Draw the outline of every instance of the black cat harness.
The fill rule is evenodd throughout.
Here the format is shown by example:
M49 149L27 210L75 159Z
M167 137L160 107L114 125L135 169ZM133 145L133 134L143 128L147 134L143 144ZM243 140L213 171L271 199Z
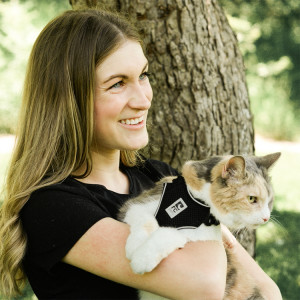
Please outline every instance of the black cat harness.
M199 199L195 199L189 192L184 179L182 176L178 176L173 182L164 184L164 188L161 197L159 205L155 214L155 216L160 226L169 227L174 227L178 229L194 229L203 224L207 226L218 225L221 223L210 213L210 207L203 201Z

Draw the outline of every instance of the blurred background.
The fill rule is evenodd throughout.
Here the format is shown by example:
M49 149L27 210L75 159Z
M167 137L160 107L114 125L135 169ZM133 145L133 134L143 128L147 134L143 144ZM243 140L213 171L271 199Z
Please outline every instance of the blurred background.
M256 154L261 155L281 150L282 156L272 171L273 183L276 195L272 221L257 231L257 252L256 259L263 268L278 284L285 300L300 300L300 178L299 174L300 166L300 0L263 0L259 1L249 0L219 0L238 39L244 59L246 74L252 112L254 116ZM14 142L14 132L18 115L26 64L32 46L41 29L55 16L66 9L70 9L69 0L0 0L0 189L3 184L5 172ZM18 299L35 299L28 287L25 295Z

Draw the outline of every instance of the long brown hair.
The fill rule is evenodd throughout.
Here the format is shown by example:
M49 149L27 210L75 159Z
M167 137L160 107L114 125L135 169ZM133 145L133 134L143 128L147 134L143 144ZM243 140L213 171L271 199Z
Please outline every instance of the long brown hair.
M26 247L26 236L22 229L19 213L32 192L44 186L60 182L81 166L87 166L81 177L87 176L92 168L91 154L94 126L93 111L95 70L98 65L123 42L127 39L135 40L141 43L140 38L134 26L127 20L120 16L110 13L94 9L88 10L67 11L49 23L42 31L34 44L28 64L24 88L22 105L16 143L6 181L4 191L4 201L0 210L0 292L7 297L20 293L26 279L22 266L22 260L24 256ZM135 165L135 153L124 151L120 153L124 165Z

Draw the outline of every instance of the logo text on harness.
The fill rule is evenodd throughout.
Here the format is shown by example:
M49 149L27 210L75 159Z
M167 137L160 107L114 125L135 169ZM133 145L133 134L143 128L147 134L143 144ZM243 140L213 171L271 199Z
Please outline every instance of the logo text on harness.
M171 218L173 218L179 214L188 207L182 198L177 199L175 202L165 209L165 210Z

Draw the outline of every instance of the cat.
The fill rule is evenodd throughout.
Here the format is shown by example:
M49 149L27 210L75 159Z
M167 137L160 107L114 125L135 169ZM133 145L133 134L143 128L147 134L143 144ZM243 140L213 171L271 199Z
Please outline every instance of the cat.
M125 202L119 212L119 219L130 225L130 232L126 245L126 255L130 262L132 270L138 274L152 271L162 260L175 250L183 247L188 241L207 240L213 240L222 241L222 236L220 222L230 229L235 231L246 227L255 229L269 220L273 204L273 191L268 173L269 168L277 161L281 154L279 152L260 157L244 155L230 156L215 156L199 161L189 161L184 164L182 170L182 176L174 177L166 177L159 181L154 188L144 191L138 196ZM235 299L264 299L259 290L247 275L238 264L230 253L230 247L226 249L227 259L227 272L226 289L224 299L228 300ZM139 291L140 299L165 299L165 298L143 291Z

